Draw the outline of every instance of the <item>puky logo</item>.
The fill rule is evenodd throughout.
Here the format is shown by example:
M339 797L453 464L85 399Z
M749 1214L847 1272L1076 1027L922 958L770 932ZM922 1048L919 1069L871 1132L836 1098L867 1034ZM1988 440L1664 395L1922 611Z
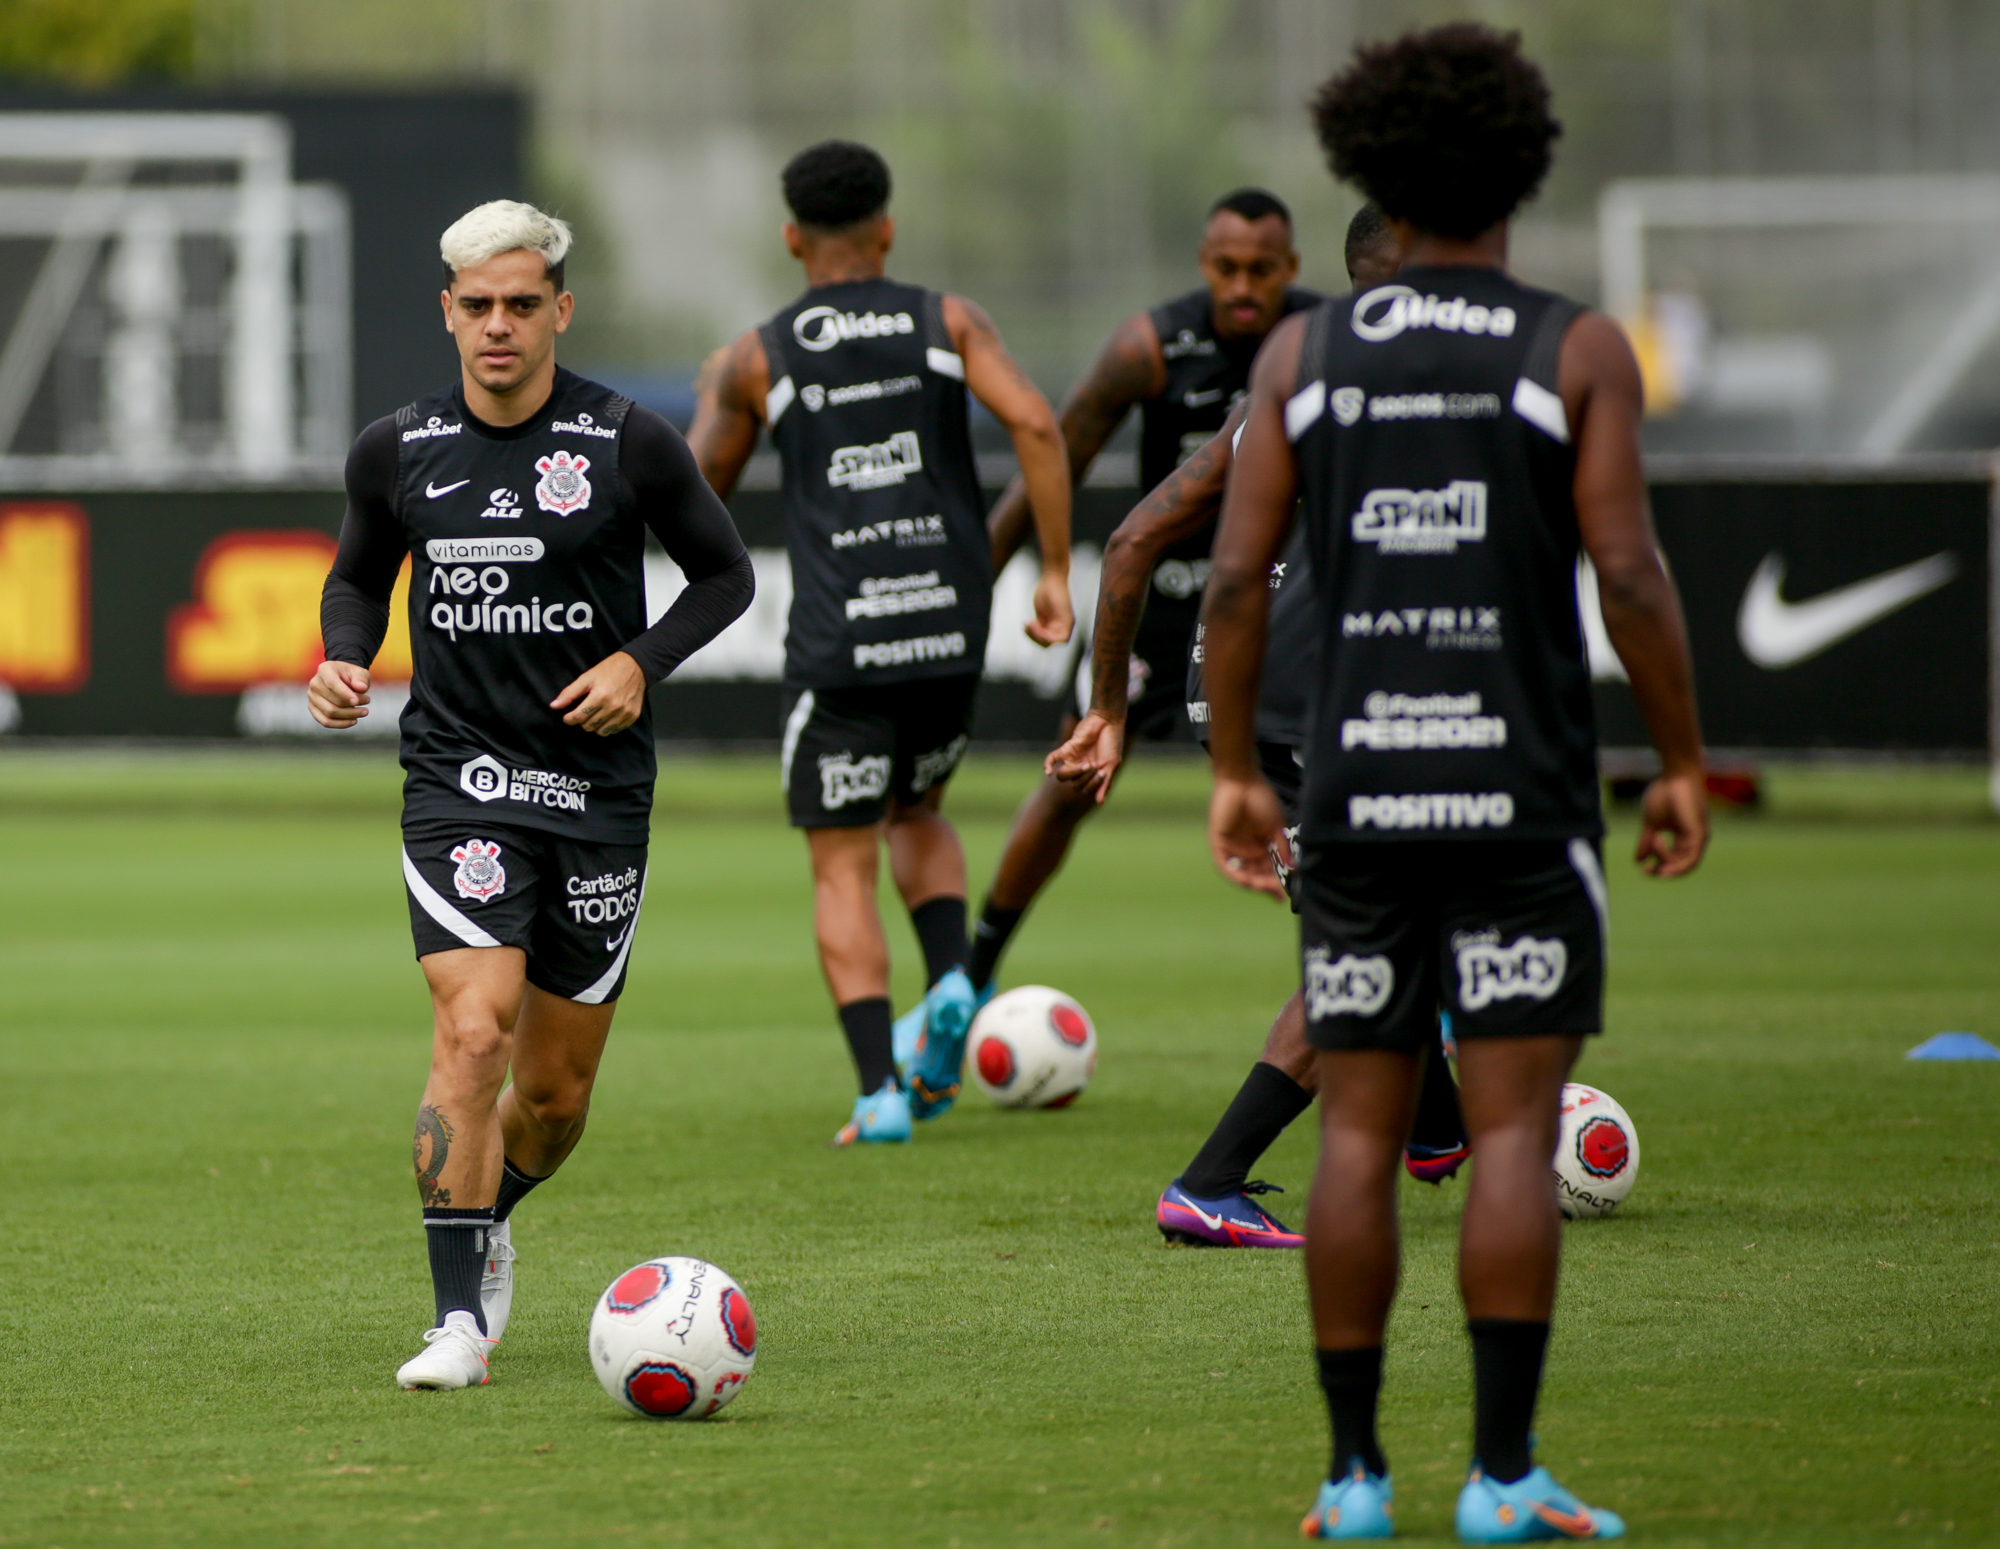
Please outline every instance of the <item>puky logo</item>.
M1385 1007L1393 991L1395 981L1392 963L1386 956L1344 954L1330 961L1330 948L1315 945L1304 952L1306 1010L1310 1020L1317 1021L1339 1015L1374 1016Z
M882 796L887 790L892 760L886 756L871 756L856 760L848 753L823 756L817 764L822 784L822 807L832 811L852 802L871 800Z
M1500 947L1498 930L1455 934L1452 942L1459 978L1459 1000L1466 1011L1479 1011L1495 1001L1522 998L1548 1000L1560 989L1566 975L1567 949L1560 939L1542 940L1523 935L1510 946Z

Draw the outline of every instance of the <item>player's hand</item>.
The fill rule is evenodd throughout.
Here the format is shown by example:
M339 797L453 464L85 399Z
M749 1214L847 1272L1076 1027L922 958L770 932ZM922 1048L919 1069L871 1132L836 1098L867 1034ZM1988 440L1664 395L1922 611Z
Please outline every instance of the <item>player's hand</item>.
M1121 763L1125 727L1122 719L1114 721L1094 709L1079 722L1068 739L1047 757L1044 768L1047 775L1078 788L1083 794L1093 795L1100 804L1106 799L1113 779Z
M368 714L370 673L368 669L345 662L328 660L321 663L306 686L309 711L321 726L331 729L349 729Z
M1686 875L1700 863L1710 834L1704 774L1699 771L1660 776L1647 787L1642 803L1640 832L1635 853L1635 860L1654 877L1671 878Z
M1063 644L1070 639L1074 626L1074 614L1066 573L1052 573L1044 568L1037 585L1034 596L1035 619L1024 626L1026 635L1038 644L1048 646Z
M1209 836L1212 854L1223 875L1234 884L1286 901L1287 895L1272 859L1273 850L1289 867L1297 864L1284 831L1285 821L1281 803L1269 784L1259 777L1244 779L1217 776L1214 786L1209 817Z
M613 653L574 680L551 703L551 709L561 710L575 704L563 717L564 723L601 736L611 736L631 727L643 712L647 687L646 677L635 659L623 651Z

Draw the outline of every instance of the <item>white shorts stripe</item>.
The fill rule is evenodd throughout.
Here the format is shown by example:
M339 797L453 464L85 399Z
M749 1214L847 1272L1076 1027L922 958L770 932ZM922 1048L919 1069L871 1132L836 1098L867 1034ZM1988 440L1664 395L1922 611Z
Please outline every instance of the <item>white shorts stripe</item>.
M815 696L813 690L806 690L801 696L786 723L781 750L781 789L788 792L792 764L798 742L815 706Z
M626 927L623 940L609 969L591 986L570 998L579 1003L588 1004L601 1004L617 981L630 953L643 901L649 870L649 866L641 875L638 902Z
M432 918L470 947L499 947L501 943L478 926L433 889L419 871L405 847L402 851L402 865L406 883L413 897Z
M1609 930L1608 889L1599 859L1592 845L1586 839L1574 838L1569 842L1568 852L1571 863L1588 893L1599 920L1602 951L1608 962Z

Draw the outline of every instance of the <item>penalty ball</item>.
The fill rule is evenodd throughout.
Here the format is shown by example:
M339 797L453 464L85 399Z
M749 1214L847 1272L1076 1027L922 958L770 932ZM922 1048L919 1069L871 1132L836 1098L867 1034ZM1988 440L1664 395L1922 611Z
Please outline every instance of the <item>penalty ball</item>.
M1640 1160L1639 1141L1631 1119L1617 1102L1599 1089L1571 1082L1563 1088L1560 1111L1561 1126L1554 1164L1560 1210L1566 1219L1596 1218L1611 1215L1632 1190Z
M754 1315L740 1286L718 1267L696 1258L671 1256L648 1260L619 1275L598 1300L589 1327L589 1354L601 1385L615 1401L636 1415L654 1419L690 1420L708 1418L729 1403L743 1387L754 1366L757 1337Z
M969 1031L968 1042L974 1076L981 1090L998 1105L1011 1108L1053 1108L1068 1105L1083 1091L1095 1068L1096 1035L1089 1016L1075 1000L1059 991L1044 986L1023 986L1001 993L978 1014Z

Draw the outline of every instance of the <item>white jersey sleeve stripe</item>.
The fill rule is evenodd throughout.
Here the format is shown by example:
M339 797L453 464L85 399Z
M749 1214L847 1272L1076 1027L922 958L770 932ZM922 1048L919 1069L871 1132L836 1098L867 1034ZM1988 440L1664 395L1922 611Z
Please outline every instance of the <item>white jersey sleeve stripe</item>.
M1523 376L1517 380L1510 404L1516 413L1560 443L1569 444L1570 432L1563 402L1558 394Z
M961 382L965 381L965 370L963 358L957 353L930 346L926 352L927 363L933 371Z
M448 902L430 886L404 848L402 852L402 868L408 888L421 907L439 924L471 947L499 947L501 943Z
M766 413L768 426L775 427L795 398L796 392L792 378L788 374L771 387L767 393Z
M1326 404L1326 389L1324 381L1316 380L1287 400L1284 411L1285 430L1288 441L1296 443L1324 413Z
M601 1004L617 981L630 953L646 888L649 866L641 875L638 902L624 932L624 936L613 962L604 974L590 986L571 998L581 1004Z

